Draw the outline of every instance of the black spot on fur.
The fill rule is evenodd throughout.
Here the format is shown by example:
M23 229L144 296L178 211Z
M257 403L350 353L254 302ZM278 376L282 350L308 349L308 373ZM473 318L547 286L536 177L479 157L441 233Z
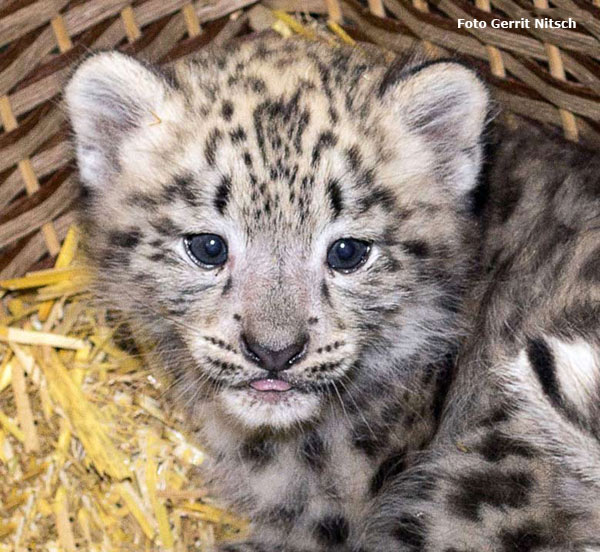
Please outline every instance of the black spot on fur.
M483 426L491 426L508 421L510 418L506 405L496 407L492 412L491 412L481 420L480 424Z
M327 131L321 133L318 138L317 142L314 147L312 153L311 166L315 167L314 166L320 161L322 150L328 148L335 146L338 140L336 136L331 131Z
M371 188L369 193L364 197L363 197L359 203L360 212L364 214L366 212L370 209L375 206L381 207L385 211L389 213L393 212L395 208L395 200L393 195L389 190L379 187Z
M405 460L405 455L402 450L391 455L382 462L371 480L370 489L371 494L375 495L381 491L385 484L404 471L406 465Z
M147 255L147 259L153 262L164 262L167 258L165 253L161 252L157 252L159 253L154 253L148 256Z
M259 512L257 517L259 518L261 522L287 527L294 525L303 512L305 507L305 503L295 500L293 504L285 505L275 506L263 511Z
M340 515L332 515L324 518L317 523L315 529L315 536L322 544L330 546L344 544L349 536L349 525L346 519Z
M503 552L532 552L539 549L549 547L553 547L557 545L556 539L550 539L541 525L533 520L531 520L514 529L507 529L500 532L499 537L503 547Z
M127 205L138 207L147 210L152 210L159 204L159 200L155 197L146 193L137 192L133 192L126 197L125 201Z
M581 269L579 274L581 278L588 282L596 283L600 281L600 247L597 247L591 254L587 260L583 265Z
M420 552L426 549L425 548L426 530L422 520L414 516L403 514L397 521L397 525L392 534L394 538L395 538L405 545L409 545L412 552Z
M562 400L556 375L556 369L552 352L545 341L542 339L529 339L527 345L527 356L541 384L544 391L553 403L558 406L562 405Z
M346 151L346 156L348 164L353 173L358 173L361 167L362 163L362 158L359 147L356 144Z
M204 151L205 158L209 166L213 167L216 162L216 151L223 136L221 130L217 129L213 129L209 134L205 144Z
M301 455L305 462L313 469L317 471L322 469L327 458L327 455L324 443L320 435L316 431L312 431L306 435L301 446Z
M432 403L432 410L434 418L437 422L441 419L443 410L448 392L454 376L454 367L455 355L451 351L441 362L434 365L434 372L436 375L435 391Z
M224 296L228 294L232 287L232 278L233 277L229 276L224 285L222 291L222 296Z
M458 477L457 482L459 489L449 497L449 502L453 504L458 514L472 521L479 521L479 508L485 505L497 508L519 508L528 504L530 492L533 485L533 480L531 475L523 471L509 472L489 468L491 469L474 471Z
M252 91L258 94L264 93L267 89L265 81L256 77L250 77L247 79L247 83Z
M221 180L221 181L216 191L216 195L214 201L215 208L217 209L220 214L224 214L229 200L231 188L231 179L225 175Z
M326 303L330 306L332 305L331 300L329 289L327 284L325 280L322 280L321 285L321 296Z
M402 242L402 245L407 252L412 255L419 258L423 258L428 257L430 253L430 249L428 245L425 241L421 240L411 240Z
M334 218L338 218L342 211L343 207L342 195L339 183L336 179L330 179L327 183L327 194L328 194L331 206L334 212Z
M169 185L164 188L161 194L161 198L163 201L170 202L175 198L180 198L189 205L193 207L198 207L201 203L199 197L193 192L194 178L192 174L183 174L175 177L172 184Z
M240 143L246 140L247 136L245 130L240 126L238 126L238 127L231 131L230 134L231 141L235 144Z
M242 458L253 463L255 467L262 467L271 461L275 453L275 446L271 441L258 437L254 437L245 442L242 446L240 451Z
M382 449L386 445L388 436L386 431L382 428L373 428L363 423L360 423L352 429L352 440L353 446L369 457L375 457Z
M160 235L172 237L182 234L181 230L170 218L166 217L162 217L157 220L151 221L151 225Z
M491 462L497 462L509 456L519 456L527 458L533 457L535 453L534 449L529 445L520 441L510 438L498 432L489 432L483 439L474 449L483 456L487 460Z
M112 246L122 248L128 249L132 249L136 247L139 243L141 238L141 232L137 229L131 229L127 231L115 231L110 233L108 237L108 241Z
M516 177L509 173L503 182L503 186L494 191L497 197L493 198L494 205L497 210L501 222L504 223L513 215L521 198L522 192L522 178Z
M234 112L234 107L231 101L224 101L222 105L221 112L222 115L225 120L225 121L229 122L231 119Z

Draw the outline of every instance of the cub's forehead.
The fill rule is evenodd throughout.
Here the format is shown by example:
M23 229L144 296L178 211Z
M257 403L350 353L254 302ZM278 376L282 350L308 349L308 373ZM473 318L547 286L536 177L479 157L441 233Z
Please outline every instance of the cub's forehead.
M264 39L243 42L225 50L210 50L174 65L174 81L185 101L185 123L195 117L197 130L207 134L211 132L211 124L229 128L234 140L244 138L243 132L253 132L260 147L266 146L277 147L279 141L291 143L298 150L302 140L302 133L311 128L323 128L334 126L341 132L356 133L357 129L366 124L378 104L373 99L373 90L385 70L385 66L370 62L359 49L332 49L303 40ZM244 125L243 129L229 127L234 125Z
M161 125L141 130L132 145L136 152L129 179L144 172L143 181L155 180L164 186L171 179L186 175L201 203L217 216L236 218L249 230L282 228L296 231L324 224L347 212L354 200L366 194L359 189L362 183L367 190L385 146L386 139L377 128L371 92L381 67L367 63L360 52L322 50L307 42L269 40L243 43L227 52L207 52L174 66L172 95L167 101L164 114L157 113Z
M256 40L239 41L225 49L208 49L175 65L178 80L190 86L199 85L208 99L214 99L220 92L233 91L254 94L280 94L288 92L299 85L309 88L316 87L326 96L330 97L342 90L351 97L366 88L364 77L370 72L385 71L385 65L369 57L361 49L335 48L325 47L319 43L298 39L263 38Z
M489 104L486 89L474 73L459 64L447 61L420 63L401 59L389 66L366 55L358 48L333 48L311 41L261 39L207 51L162 71L117 52L97 54L81 64L66 88L65 99L73 127L80 177L87 196L85 217L99 226L121 220L124 227L134 219L165 236L219 231L221 221L240 223L250 237L256 228L276 233L284 230L318 233L320 227L342 219L336 231L373 240L362 228L382 228L425 201L450 211L457 200L464 204L479 169L481 133Z

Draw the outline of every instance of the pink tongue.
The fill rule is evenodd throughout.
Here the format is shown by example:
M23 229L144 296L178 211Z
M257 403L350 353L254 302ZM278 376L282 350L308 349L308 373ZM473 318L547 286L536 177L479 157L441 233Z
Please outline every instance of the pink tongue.
M291 385L287 382L281 380L275 379L262 379L251 382L250 385L253 389L260 391L286 391L291 389Z

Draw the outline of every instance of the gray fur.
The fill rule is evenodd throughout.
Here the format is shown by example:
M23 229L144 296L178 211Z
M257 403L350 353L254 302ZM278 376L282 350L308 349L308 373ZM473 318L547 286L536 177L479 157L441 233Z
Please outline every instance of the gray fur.
M486 89L472 71L451 61L423 65L417 58L388 66L358 49L331 49L305 41L263 38L201 53L172 67L167 76L118 53L95 55L76 72L66 90L85 198L82 216L91 260L98 268L98 294L132 321L138 337L154 344L153 359L170 381L173 404L184 409L200 443L213 453L207 476L220 496L253 522L253 538L222 550L415 550L505 550L519 536L525 544L538 542L513 532L519 523L530 518L545 529L557 515L554 502L576 488L587 516L598 480L593 465L598 451L586 432L596 423L594 401L573 378L564 380L574 398L547 397L531 377L522 376L532 390L523 397L506 383L527 338L565 337L556 329L587 339L592 334L561 314L566 305L588 305L595 273L589 245L568 249L588 232L585 216L596 216L594 190L581 214L574 216L563 204L583 205L575 189L582 182L574 159L568 186L557 186L555 199L546 197L545 176L532 172L532 160L517 135L505 137L495 158L483 238L485 262L490 265L489 281L474 286L482 229L473 198L482 164L482 135L489 107ZM309 335L306 354L284 374L295 389L273 404L248 388L249 382L266 374L243 355L242 334L277 352ZM182 237L207 232L226 237L230 258L222 268L204 271L187 258ZM335 273L324 264L329 244L348 236L371 242L369 259L352 274ZM457 350L468 329L467 313L481 312L461 360L440 430L436 433ZM555 538L585 540L582 517L573 511L573 524ZM550 294L559 270L569 267L571 274L558 295ZM459 438L485 452L470 454L447 444ZM500 271L513 256L520 264L515 274ZM563 225L575 230L575 242L561 238ZM550 415L541 418L533 411L540 400ZM591 424L563 439L571 424ZM507 452L488 445L490 438L506 444ZM521 289L524 272L534 283ZM530 415L517 423L519 407ZM574 415L564 421L561 407Z
M416 468L403 474L375 509L379 512L365 531L365 549L381 551L514 550L572 551L595 550L600 546L600 361L600 322L597 311L600 271L596 268L600 232L600 156L537 129L522 125L513 130L502 130L493 151L488 200L484 213L483 269L487 272L473 293L474 330L462 352L441 427L427 453Z

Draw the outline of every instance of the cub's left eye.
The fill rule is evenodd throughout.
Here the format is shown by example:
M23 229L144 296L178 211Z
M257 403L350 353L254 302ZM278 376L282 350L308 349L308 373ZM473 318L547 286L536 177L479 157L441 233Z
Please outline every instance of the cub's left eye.
M186 252L195 263L200 265L205 268L214 268L223 265L227 259L227 246L223 238L214 234L197 234L184 237L184 244Z
M344 238L338 240L330 246L327 256L327 263L333 269L341 272L348 273L355 270L366 261L370 251L370 244L364 241L351 238Z

